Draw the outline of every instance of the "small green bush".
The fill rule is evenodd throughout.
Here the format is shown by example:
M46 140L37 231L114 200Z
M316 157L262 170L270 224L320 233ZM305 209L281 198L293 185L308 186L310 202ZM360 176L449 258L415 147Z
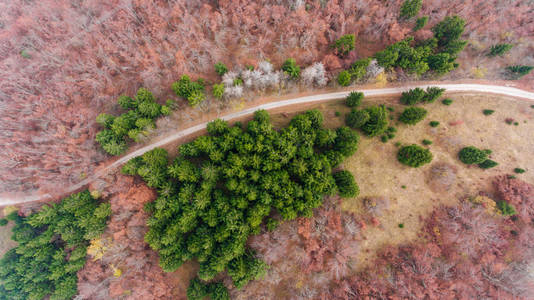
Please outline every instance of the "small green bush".
M214 65L215 71L219 76L223 76L224 74L228 72L228 68L221 62L219 62Z
M402 223L400 223L399 222L398 227L402 229L403 227L404 229L404 224Z
M337 40L336 40L333 46L336 50L337 55L342 57L348 55L355 47L355 35L353 34L347 34L342 36Z
M352 107L356 107L360 105L364 97L364 94L361 92L352 91L346 98L346 100L345 102L347 106Z
M419 122L425 118L427 114L427 113L426 109L418 107L410 107L405 109L399 117L400 121L406 124L413 125Z
M381 135L381 140L384 144L385 143L388 141L388 136L387 135L383 135L382 137Z
M344 86L349 86L351 82L351 76L349 72L345 70L343 70L338 74L337 81L339 85Z
M366 59L361 59L356 61L352 64L348 70L351 76L351 80L360 80L364 78L367 73L367 69L371 61L371 58L364 58Z
M266 227L268 231L273 231L279 226L280 222L281 221L271 218L269 219L268 219L266 223Z
M422 17L417 19L416 22L415 27L414 25L413 31L417 31L423 28L428 22L429 18L428 16L424 16Z
M8 224L8 220L4 218L1 218L0 221L0 226L6 226Z
M422 101L425 96L425 91L420 88L416 88L402 93L400 100L401 103L405 105L414 105Z
M516 65L514 66L509 66L505 69L508 71L509 75L512 79L518 79L530 73L534 68L534 66L526 66Z
M388 113L384 105L380 105L378 106L374 106L366 108L365 110L369 115L369 120L364 124L360 128L365 134L371 137L377 136L382 134L387 128L389 124L388 117Z
M224 84L220 83L221 84L214 84L212 88L212 92L214 97L218 99L220 99L223 97L225 90Z
M435 127L439 126L440 123L437 121L433 121L429 122L429 124L431 127Z
M205 99L204 91L205 87L204 84L204 80L200 78L196 81L192 81L189 76L183 75L180 80L172 84L172 90L179 96L188 100L190 106L196 106Z
M428 87L425 92L425 96L423 97L422 101L427 103L431 103L433 102L442 95L445 91L445 89L444 88L434 87Z
M300 71L300 66L297 65L295 59L291 58L288 58L283 64L281 69L287 74L291 77L290 78L295 80L299 78L301 70Z
M335 113L336 118L337 117L341 116L341 112L337 111Z
M359 194L359 188L354 179L353 175L349 171L343 170L333 174L339 193L341 197L346 198L357 197Z
M487 159L481 163L478 164L479 167L483 169L489 169L494 167L498 165L498 163L490 159Z
M502 200L498 202L497 205L503 216L512 216L517 214L517 213L514 206L505 201Z
M505 43L501 44L498 44L491 46L488 56L493 57L499 55L497 56L502 56L506 53L510 51L513 47L513 45Z
M465 163L466 164L478 164L482 163L487 159L488 153L473 146L469 146L462 149L461 149L458 155L461 162Z
M496 111L488 109L484 109L483 112L484 115L488 116L494 113Z
M432 154L429 150L417 145L413 144L412 145L406 146L401 147L398 151L397 156L398 161L408 166L416 168L431 162L433 158Z
M354 110L350 112L352 113L347 114L345 121L346 125L354 129L358 129L362 127L363 125L369 121L370 117L369 113L365 110Z
M422 142L423 145L431 145L433 142L427 139L424 139Z
M526 172L527 171L521 168L514 168L514 172L518 174L521 174Z
M401 7L400 12L400 14L401 18L405 19L409 19L416 16L420 10L422 6L422 0L405 0L405 1Z
M444 99L442 100L442 104L449 106L453 103L453 100L448 98L446 99Z

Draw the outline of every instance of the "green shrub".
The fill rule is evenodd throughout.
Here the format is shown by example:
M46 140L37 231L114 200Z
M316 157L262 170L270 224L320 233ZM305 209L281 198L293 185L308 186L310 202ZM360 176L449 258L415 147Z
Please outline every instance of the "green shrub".
M406 124L413 125L419 122L425 118L427 114L427 112L424 108L416 107L407 107L402 113L399 117L400 121Z
M466 164L478 164L482 163L487 159L488 153L473 146L469 146L462 149L461 149L459 153L459 157L460 161Z
M513 66L509 66L505 69L508 71L509 75L512 79L518 79L530 73L533 68L534 70L534 66L526 66L517 65Z
M367 73L367 68L371 62L371 58L364 58L366 59L361 59L356 61L350 66L349 70L348 70L351 76L351 80L360 80L364 78Z
M428 87L426 90L425 95L422 100L424 102L431 103L433 102L442 95L445 91L445 89L444 88L434 87Z
M228 72L228 68L221 62L219 62L214 65L215 71L219 76L223 76L224 74Z
M200 78L196 81L192 81L189 76L183 75L180 80L172 84L172 88L176 95L181 97L187 99L190 105L193 106L197 105L205 99L204 91L205 87L204 84L204 80Z
M413 89L408 90L410 91L402 92L402 94L400 100L401 103L405 105L414 105L420 102L422 102L425 96L425 92L423 89L419 88L415 88Z
M513 45L505 43L501 44L498 44L491 46L488 56L493 57L499 55L497 56L502 56L506 53L510 51L513 47Z
M496 111L488 109L484 109L483 112L483 114L487 116L492 114Z
M273 231L279 226L280 222L280 221L276 219L270 218L266 223L266 227L268 231Z
M96 118L96 122L100 125L105 128L110 129L112 124L113 124L115 117L111 115L103 113L100 113Z
M6 226L8 224L8 220L4 218L1 218L0 221L0 226Z
M221 84L214 84L212 88L212 92L214 97L218 99L220 99L223 97L225 90L224 84L220 83Z
M427 139L424 139L422 142L423 145L431 145L433 142Z
M443 100L442 99L442 104L449 106L453 103L453 100L448 98Z
M382 134L387 128L389 124L388 117L388 113L384 105L380 105L378 106L374 106L364 109L369 115L369 120L359 128L367 135L371 137L377 136Z
M408 19L409 19L416 16L419 12L422 6L422 0L405 0L402 6L401 5L400 14L401 18Z
M408 166L416 168L431 162L433 158L432 154L429 150L417 145L413 144L412 145L406 146L401 147L398 151L397 156L398 161Z
M337 55L342 57L348 55L355 47L355 35L353 34L347 34L342 36L337 40L336 40L333 46L336 50Z
M345 70L342 70L338 75L337 81L339 85L344 86L349 86L351 82L351 76L349 72Z
M369 121L370 117L369 113L365 110L353 110L348 114L347 114L345 122L347 126L348 126L354 129L358 129L362 127L363 125Z
M435 127L439 126L440 123L437 121L433 121L429 122L429 124L431 127Z
M346 198L357 197L359 194L359 188L354 179L353 175L349 171L343 170L333 174L339 193L341 197Z
M77 294L77 273L85 264L89 240L97 238L102 234L105 228L107 219L111 212L109 203L99 204L87 190L63 199L59 204L45 205L37 212L21 218L16 212L8 217L14 221L12 240L17 241L17 246L6 253L0 261L0 298L5 299L70 299Z
M208 281L226 271L236 287L241 289L248 281L260 278L268 267L246 247L249 236L260 233L263 223L273 215L280 215L283 220L291 220L300 216L308 217L313 215L313 209L321 205L324 197L335 193L338 188L332 169L357 150L358 134L345 126L333 131L322 127L323 116L317 111L311 111L295 116L286 128L276 131L269 119L269 114L264 111L257 111L244 130L241 126L229 127L225 121L213 121L207 127L209 133L179 147L180 155L170 162L166 150L157 148L128 163L123 169L122 173L139 175L149 187L156 189L158 196L153 204L145 206L150 215L145 240L149 246L158 252L160 264L164 271L173 271L186 261L193 260L198 261L198 281L192 282L188 296L201 297L207 296L202 281ZM341 191L349 193L351 188L340 183ZM214 294L207 294L213 298Z
M341 112L337 111L335 113L336 118L337 117L341 116Z
M283 64L281 69L287 74L291 77L290 78L295 80L299 78L300 76L300 66L297 65L295 59L292 58L288 58Z
M520 174L527 172L523 169L521 168L515 168L514 171L515 173Z
M243 85L243 81L242 79L238 77L239 78L235 78L233 81L233 86L239 86Z
M486 159L481 163L478 164L479 167L483 169L489 169L494 167L498 165L498 163L490 159Z
M501 212L503 216L509 216L516 215L517 213L514 206L505 201L502 200L497 203L497 206Z
M427 56L427 61L429 68L435 72L436 74L441 75L445 74L453 70L458 67L458 64L454 62L456 57L455 55L452 55L446 52L442 52Z
M352 107L356 107L360 105L364 97L364 93L360 92L353 91L349 93L350 94L346 97L346 101L345 102L347 106Z
M425 26L427 25L429 18L428 16L424 16L422 17L417 19L416 22L415 27L414 25L413 31L417 31L421 29Z
M435 25L432 29L434 36L438 41L438 45L443 51L448 53L452 55L455 55L465 47L467 41L459 40L464 31L465 24L465 20L464 20L457 16L447 16L442 21Z
M389 140L387 135L383 135L382 137L381 135L381 140L384 144L385 143Z
M402 229L403 227L404 229L404 224L402 223L400 223L399 222L398 227Z

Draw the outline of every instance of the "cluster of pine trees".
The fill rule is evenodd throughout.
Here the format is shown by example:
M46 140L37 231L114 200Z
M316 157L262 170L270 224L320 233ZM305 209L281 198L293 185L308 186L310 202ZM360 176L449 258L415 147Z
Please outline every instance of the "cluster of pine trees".
M168 100L166 105L161 105L156 102L154 97L151 92L144 88L139 88L136 97L132 98L128 96L123 95L118 98L118 103L122 109L128 111L119 116L115 116L103 113L96 117L96 121L105 128L96 135L96 140L106 152L112 155L119 155L125 152L128 147L126 137L138 142L141 137L147 135L149 130L155 128L155 119L162 115L169 115L173 104L173 100Z
M355 197L358 190L353 178L348 177L338 181L343 187L337 186L331 170L357 150L359 138L356 132L346 127L330 130L322 127L323 117L319 111L313 110L296 116L291 121L289 126L278 131L273 128L267 111L257 111L244 130L239 122L230 127L225 121L215 120L207 125L208 135L202 136L191 142L180 146L180 155L169 164L166 150L158 148L128 162L122 169L125 174L140 175L148 185L158 190L158 198L145 208L153 214L148 221L149 230L145 237L146 242L159 253L161 267L166 271L173 271L186 261L195 259L201 264L197 276L207 282L225 270L239 289L249 281L262 275L267 265L255 257L253 252L245 248L248 236L260 233L263 222L276 224L279 219L291 220L299 216L311 217L314 209L321 205L325 195L332 195L339 190L348 191Z
M99 204L87 190L67 197L57 204L43 206L40 211L26 217L19 216L16 211L8 215L8 220L15 222L12 239L18 243L16 247L8 251L0 261L0 300L44 299L48 296L52 299L70 299L77 294L77 273L84 265L86 261L86 251L90 240L96 238L102 234L105 228L107 219L111 212L109 203Z

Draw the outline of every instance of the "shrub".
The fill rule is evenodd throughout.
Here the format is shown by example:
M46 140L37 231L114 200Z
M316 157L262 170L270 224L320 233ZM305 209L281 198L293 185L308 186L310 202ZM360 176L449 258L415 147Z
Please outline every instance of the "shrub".
M333 174L340 196L346 198L357 197L359 194L359 188L354 179L353 175L348 171L344 170L337 172Z
M422 142L423 145L431 145L433 142L427 139L424 139Z
M442 100L442 104L449 106L453 103L453 100L448 98L446 99L444 99Z
M70 299L77 294L77 272L85 265L87 249L90 240L99 237L104 231L107 219L111 212L109 203L99 204L87 190L63 199L59 204L45 205L37 212L21 218L16 212L8 217L16 223L12 230L12 239L17 242L17 246L6 253L0 261L0 298L5 299Z
M432 29L434 36L438 41L438 46L442 48L444 51L454 55L461 51L465 45L465 41L461 41L460 38L464 31L465 24L465 20L464 20L457 16L447 16L442 21L435 25Z
M412 145L406 146L401 147L398 151L397 156L398 161L408 166L416 168L431 162L433 158L432 154L429 150L417 145L413 144Z
M364 78L367 73L367 69L371 61L371 58L364 58L366 59L361 59L354 62L350 67L348 71L350 72L351 78L353 80L360 80Z
M137 102L129 96L123 95L118 98L118 103L121 107L122 108L127 110L130 109L135 109L137 106Z
M384 105L375 106L364 109L369 115L369 120L360 127L363 132L367 135L371 137L377 136L383 133L387 128L389 124L388 117L388 113Z
M349 86L351 82L351 76L349 72L345 70L342 70L338 75L338 76L337 80L339 85L344 86Z
M514 206L503 200L499 201L498 200L497 206L501 212L502 215L505 216L512 216L517 214L517 213Z
M521 174L526 172L524 169L520 168L514 168L514 172L518 174Z
M491 46L488 56L493 57L499 55L497 56L502 56L506 53L510 51L513 47L513 45L505 43L501 44L498 44Z
M454 62L455 60L455 56L450 54L446 52L442 52L431 55L427 58L427 61L429 68L439 75L445 74L453 70L458 67L458 64Z
M345 102L347 106L352 107L356 107L360 105L364 97L364 94L361 92L352 91L346 98L346 100Z
M487 159L481 163L478 164L479 167L483 169L489 169L494 167L498 165L498 163L490 159Z
M423 89L419 88L414 88L416 89L411 89L408 91L402 93L400 100L401 103L405 105L414 105L420 102L422 102L425 96L425 92Z
M1 218L0 221L0 226L6 226L8 224L8 220L4 218Z
M416 16L419 12L422 6L422 0L405 0L402 6L401 5L400 14L401 18L408 19L409 19Z
M428 87L426 90L425 95L422 100L424 102L431 103L433 102L442 95L445 91L445 89L444 88L434 87Z
M221 62L219 62L214 65L215 71L219 76L223 76L224 74L228 72L228 68Z
M429 122L429 124L431 127L435 127L439 126L440 123L437 121L433 121Z
M281 69L287 74L291 77L290 78L295 80L299 78L300 76L300 66L297 65L295 59L291 58L288 58L283 64Z
M427 112L424 108L416 107L410 107L405 109L399 117L400 121L406 124L413 125L419 122L425 118L427 114Z
M422 17L417 19L416 22L415 27L414 25L413 31L417 31L421 29L425 26L427 25L429 18L428 16L424 16Z
M360 128L366 123L369 121L370 117L369 113L365 110L354 110L350 112L352 113L347 114L345 122L347 126L352 127L350 128L356 129Z
M183 75L179 81L173 83L172 86L173 91L179 96L188 100L189 104L193 107L205 99L204 92L205 87L204 84L204 80L200 78L196 81L192 81L189 76Z
M487 159L488 153L473 146L469 146L462 149L461 149L459 153L459 157L460 161L466 164L478 164L482 163Z
M509 75L512 79L518 79L530 73L531 70L534 69L534 66L526 66L517 65L513 66L509 66L505 69L508 71Z
M110 129L115 117L111 115L103 113L100 113L96 118L96 122L100 125L105 128Z
M214 97L218 99L220 99L223 97L225 89L224 84L220 83L221 84L214 84L212 88L212 92Z
M496 111L488 109L484 109L483 112L483 114L487 116L492 114Z
M342 36L337 40L335 41L334 45L333 45L336 50L336 54L339 56L345 56L350 53L350 51L354 50L355 46L355 35L353 34L347 34Z

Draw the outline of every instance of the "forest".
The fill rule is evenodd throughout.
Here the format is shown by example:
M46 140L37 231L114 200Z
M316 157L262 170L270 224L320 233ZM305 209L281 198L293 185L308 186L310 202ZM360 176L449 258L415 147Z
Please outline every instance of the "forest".
M289 126L278 131L273 128L267 111L256 111L253 120L247 123L244 130L239 122L230 127L225 121L215 120L207 125L208 134L179 147L179 155L169 164L166 150L157 148L128 162L122 170L125 174L141 176L148 186L158 189L158 198L145 208L153 214L147 222L149 229L144 240L160 255L160 265L165 271L172 272L188 260L196 259L199 263L198 279L205 281L211 280L224 270L232 278L234 287L240 288L263 275L267 265L255 257L254 252L245 246L249 236L261 233L263 223L270 230L274 230L277 223L294 219L300 216L311 217L314 209L320 206L325 195L332 195L337 192L346 197L358 196L358 188L352 175L345 171L333 171L345 158L354 154L358 145L358 135L346 126L334 130L322 128L323 115L315 109L293 117ZM197 295L191 299L202 299L200 284L196 279L191 283L189 293Z

